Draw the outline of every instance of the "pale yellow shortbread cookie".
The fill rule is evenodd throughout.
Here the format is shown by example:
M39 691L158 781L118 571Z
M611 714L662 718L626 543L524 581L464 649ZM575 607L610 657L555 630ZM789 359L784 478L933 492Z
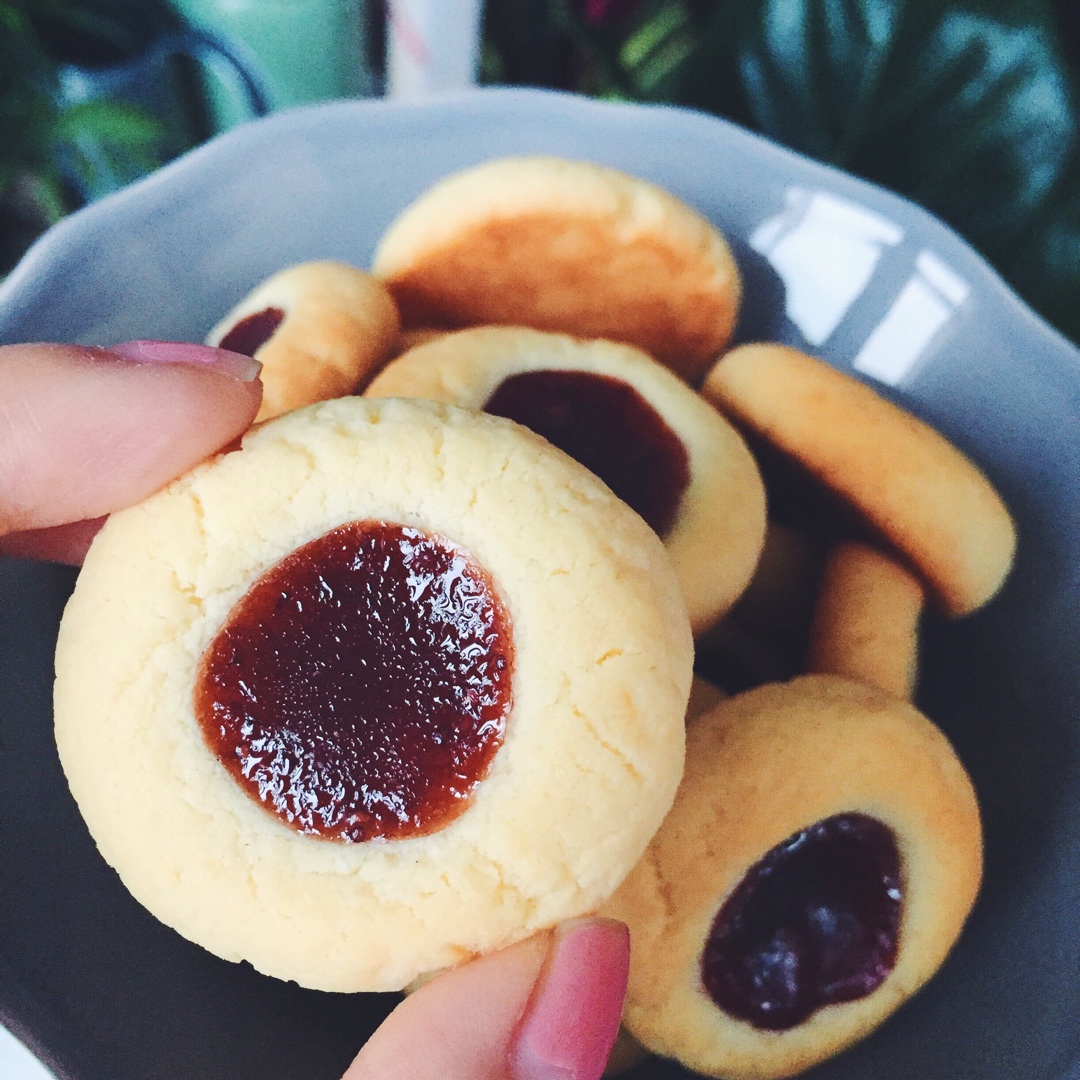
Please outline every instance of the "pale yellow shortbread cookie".
M687 768L674 806L644 857L601 912L629 923L633 946L624 1024L643 1045L700 1073L730 1080L757 1080L794 1075L868 1034L935 973L956 941L978 891L982 867L981 825L975 795L967 774L941 731L909 704L858 683L832 676L811 675L737 694L694 720L687 731ZM894 966L879 985L865 996L821 1007L802 1022L783 1030L766 1030L721 1009L705 990L702 953L719 911L747 874L769 851L819 822L849 814L865 815L887 827L896 839L901 872L899 942Z
M1012 564L1016 540L1012 517L985 474L962 452L930 426L878 394L870 386L816 358L780 344L742 345L724 356L707 375L701 392L741 428L776 448L852 507L887 544L909 561L948 614L964 615L988 601L1000 588Z
M921 584L906 567L875 547L854 541L843 541L836 544L825 559L809 634L806 663L807 672L839 675L875 686L899 697L911 699L917 679L919 628L924 596Z
M741 436L709 403L650 356L631 346L600 340L586 340L519 327L484 327L452 333L418 346L391 362L369 385L366 396L421 397L481 410L506 379L528 372L553 371L582 372L618 380L633 389L677 437L688 457L689 481L675 511L673 525L662 537L675 567L695 633L701 633L718 620L743 592L757 564L765 531L765 494L757 466ZM649 432L627 432L628 437L649 438Z
M137 899L160 919L222 958L248 961L267 974L331 992L399 989L418 975L496 948L598 906L639 857L671 803L681 772L693 649L688 622L668 556L653 532L588 472L526 430L505 420L429 402L346 398L298 410L247 433L242 448L200 467L136 507L114 514L94 542L63 620L57 649L56 738L69 784L101 852ZM243 791L205 743L192 708L197 668L224 621L257 579L300 546L352 520L398 523L446 538L465 549L491 578L509 616L514 655L511 707L502 744L464 812L438 831L403 839L346 843L299 833Z
M400 322L394 301L380 280L363 271L343 263L325 261L302 263L279 271L256 287L211 329L205 343L247 353L262 362L263 403L255 420L262 421L298 407L359 391L388 358L398 335Z
M373 259L373 272L385 280L398 302L406 325L460 327L488 324L507 324L627 342L642 348L687 379L696 379L730 339L742 294L739 273L726 240L710 222L672 194L644 180L587 162L535 156L497 159L452 175L435 184L401 212L382 236Z

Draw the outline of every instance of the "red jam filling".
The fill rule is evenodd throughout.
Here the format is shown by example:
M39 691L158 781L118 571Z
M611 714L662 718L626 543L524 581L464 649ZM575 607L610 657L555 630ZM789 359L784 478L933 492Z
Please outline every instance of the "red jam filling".
M442 828L465 810L502 742L511 696L513 653L510 620L487 574L466 551L442 537L393 524L367 521L346 524L299 548L263 574L237 604L203 656L196 681L195 710L206 742L243 790L300 832L348 842L420 836Z
M218 344L220 348L253 357L257 351L272 337L285 317L285 311L276 307L271 307L250 315L242 319L229 330Z
M876 819L854 813L832 816L785 840L751 868L716 916L702 956L702 977L709 996L723 1011L760 1029L780 1031L797 1027L821 1007L864 997L879 986L896 964L902 895L898 849L893 831Z
M510 376L499 385L484 406L485 412L509 418L536 432L592 471L621 499L631 506L662 538L670 531L690 479L689 454L680 439L653 407L631 386L618 378L572 370L536 370Z

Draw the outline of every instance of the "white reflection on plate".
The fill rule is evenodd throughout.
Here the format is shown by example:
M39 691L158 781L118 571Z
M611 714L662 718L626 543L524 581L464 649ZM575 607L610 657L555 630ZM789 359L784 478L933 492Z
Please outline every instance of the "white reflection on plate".
M905 231L891 219L831 193L792 186L785 191L785 209L761 223L750 236L749 245L768 260L785 285L785 313L811 346L823 345L868 286L886 250L901 244ZM854 369L894 387L912 372L934 338L971 293L969 285L935 253L924 249L916 257L914 272L898 293L882 319L875 325L853 360Z
M857 298L863 293L886 247L898 244L905 236L902 228L886 217L850 201L822 191L811 191L795 186L785 192L785 210L760 224L749 237L750 247L767 258L784 283L786 291L785 310L788 317L812 346L819 346L828 338Z
M5 1080L55 1080L54 1075L17 1039L4 1028L0 1026L0 1076Z
M890 386L896 386L911 372L931 341L969 294L970 286L938 257L928 250L922 250L916 258L916 272L902 288L884 318L873 330L854 359L854 368Z

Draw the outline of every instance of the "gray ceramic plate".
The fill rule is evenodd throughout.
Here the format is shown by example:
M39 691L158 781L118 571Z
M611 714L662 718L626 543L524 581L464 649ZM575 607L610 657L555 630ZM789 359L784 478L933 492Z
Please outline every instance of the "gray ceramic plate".
M1004 592L975 618L926 626L920 705L947 731L973 776L985 814L987 874L982 896L958 946L933 982L866 1042L810 1074L828 1080L1080 1079L1080 449L1080 355L1016 299L969 247L920 210L874 187L808 161L715 119L674 109L606 105L542 92L487 91L421 106L358 101L279 115L230 133L133 187L65 221L42 239L0 289L0 341L56 340L106 344L138 336L198 340L223 312L269 272L301 259L336 258L367 266L377 238L396 212L442 174L493 156L537 152L589 158L664 184L719 224L732 240L748 285L740 339L774 339L802 346L869 380L940 428L979 461L999 486L1019 521L1020 556ZM310 993L217 960L157 924L133 902L99 858L67 794L52 745L49 701L53 636L72 575L65 570L0 561L0 867L0 1016L62 1076L81 1080L292 1080L334 1080L394 999ZM637 1076L681 1076L676 1067L652 1063Z

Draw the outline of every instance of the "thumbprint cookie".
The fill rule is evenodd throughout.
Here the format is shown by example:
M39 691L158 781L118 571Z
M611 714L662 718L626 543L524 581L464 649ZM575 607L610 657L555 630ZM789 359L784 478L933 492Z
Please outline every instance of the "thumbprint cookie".
M982 873L982 834L976 798L967 774L940 729L909 704L868 686L834 676L808 675L733 696L691 722L687 734L687 767L674 806L643 858L602 911L629 924L633 946L624 1024L645 1047L705 1075L735 1080L789 1076L810 1067L868 1034L934 975L955 943L976 897Z
M208 334L205 343L255 357L262 363L263 403L255 421L262 421L302 406L348 394L364 386L391 354L401 325L395 303L381 282L366 272L343 263L324 261L303 263L282 270L261 283L220 320Z
M310 988L345 992L399 989L421 974L500 947L597 907L635 864L672 802L682 767L693 649L688 620L666 552L653 532L588 471L518 424L437 403L351 397L309 406L250 430L240 448L199 467L141 504L112 516L96 538L63 618L56 654L55 735L69 785L102 854L134 896L160 920L217 955Z
M581 339L518 327L484 327L453 333L413 349L390 363L370 384L366 395L429 398L500 415L525 425L589 468L651 525L665 543L679 579L695 634L703 631L719 619L743 592L758 562L765 531L765 494L757 466L743 439L722 415L684 382L640 349L610 341Z
M537 156L495 159L442 179L405 208L384 232L373 259L373 273L385 280L398 303L405 325L456 328L489 324L521 325L588 338L606 338L638 346L687 379L696 380L727 343L735 325L741 294L740 276L726 239L707 219L671 193L645 180L587 162Z

